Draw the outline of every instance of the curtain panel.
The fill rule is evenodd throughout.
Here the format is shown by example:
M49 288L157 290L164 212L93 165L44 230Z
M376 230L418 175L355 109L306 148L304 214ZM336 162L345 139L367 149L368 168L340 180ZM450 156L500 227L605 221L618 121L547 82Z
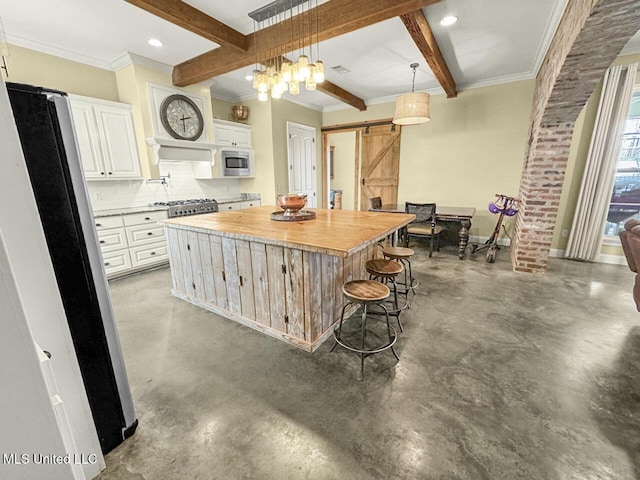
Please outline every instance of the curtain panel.
M599 255L603 239L603 233L613 189L617 161L621 143L623 130L633 92L638 63L610 67L605 74L596 120L587 158L586 164L565 257L571 259L593 261Z

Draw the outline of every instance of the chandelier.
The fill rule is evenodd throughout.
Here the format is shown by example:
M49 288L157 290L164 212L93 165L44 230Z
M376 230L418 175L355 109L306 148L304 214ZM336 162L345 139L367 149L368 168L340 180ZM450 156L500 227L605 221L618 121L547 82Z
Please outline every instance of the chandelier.
M286 92L293 95L299 94L302 85L309 91L315 90L318 83L322 83L325 79L323 62L319 59L318 22L318 0L315 0L315 8L312 8L312 0L278 0L248 14L254 21L254 41L256 56L256 64L253 73L253 88L257 90L259 101L267 101L269 97L277 100ZM265 29L280 23L290 37L291 46L298 59L294 61L283 56L286 52L282 46L270 49L260 58L259 51L260 42L270 35L265 33ZM315 57L313 57L313 46L314 28L315 30ZM278 39L281 45L287 43Z

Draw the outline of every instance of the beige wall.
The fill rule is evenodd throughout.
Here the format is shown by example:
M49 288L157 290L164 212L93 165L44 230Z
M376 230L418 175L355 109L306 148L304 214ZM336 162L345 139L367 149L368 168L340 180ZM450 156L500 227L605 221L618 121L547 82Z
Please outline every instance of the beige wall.
M16 46L10 45L10 55L7 59L9 76L6 80L10 82L23 83L55 89L74 94L114 101L119 101L115 72L86 65L51 55Z
M534 82L530 80L462 91L456 99L448 99L443 95L432 95L430 105L432 120L426 124L403 127L401 141L399 189L398 199L400 203L407 201L427 202L432 201L443 205L476 207L477 211L471 231L472 235L488 237L498 218L487 211L487 206L496 193L517 194L520 178L532 101ZM368 106L366 113L352 109L324 113L323 125L329 125L393 117L394 103Z
M330 189L343 190L342 201L342 209L347 210L354 210L354 195L355 167L354 163L356 143L356 132L352 131L350 132L333 133L328 136L329 144L334 146L334 177L330 182Z
M588 102L583 109L576 122L561 198L559 210L552 243L552 249L565 250L567 246L568 237L562 237L562 229L570 232L577 203L583 175L600 99L602 87L601 82L596 88ZM611 65L620 65L640 61L640 54L618 57ZM602 246L601 253L607 255L623 255L621 247L613 246ZM640 78L636 78L636 83L640 83Z
M255 178L249 179L240 179L241 191L261 194L262 202L263 205L275 205L275 199L276 195L275 184L274 153L272 121L271 106L272 101L260 102L256 99L241 103L249 107L249 116L248 123L252 125L252 140L254 149L255 161L255 169L256 173Z
M240 102L236 103L231 103L227 101L212 97L211 100L213 114L213 118L218 119L229 121L235 121L231 110L233 105L240 104Z
M287 135L287 121L293 122L315 128L316 134L317 192L318 197L317 205L321 207L323 198L322 185L322 145L321 129L322 125L322 113L285 100L271 101L273 145L273 150L275 181L276 194L286 193L289 191L288 178Z

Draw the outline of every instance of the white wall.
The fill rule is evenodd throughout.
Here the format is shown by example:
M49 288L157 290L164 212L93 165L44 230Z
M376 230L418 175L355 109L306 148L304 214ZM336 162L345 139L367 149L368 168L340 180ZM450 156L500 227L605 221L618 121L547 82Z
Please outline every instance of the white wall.
M6 264L0 266L2 277L0 308L2 327L0 338L0 453L64 453L61 437L37 360L34 340L44 349L52 353L51 363L60 395L64 402L77 449L74 453L97 454L97 464L84 466L86 478L93 478L104 467L104 463L62 304L12 115L4 83L0 81L0 144L2 148L1 160L3 173L0 177L0 202L11 207L0 210L0 230L11 271ZM0 477L14 480L65 479L72 478L68 467L57 465L11 467L3 464L0 457Z
M226 198L236 198L240 196L241 191L239 179L194 180L192 170L188 164L177 164L166 167L172 177L167 180L167 186L161 184L158 180L120 181L107 180L103 181L89 181L88 185L93 211L136 206L145 206L156 201L180 200L198 198L212 198L218 200Z

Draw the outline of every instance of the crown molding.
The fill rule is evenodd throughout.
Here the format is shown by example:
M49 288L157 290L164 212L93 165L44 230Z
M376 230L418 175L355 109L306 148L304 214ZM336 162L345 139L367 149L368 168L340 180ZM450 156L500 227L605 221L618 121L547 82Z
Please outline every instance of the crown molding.
M551 14L549 17L544 33L533 61L530 71L532 77L536 77L540 68L559 25L561 19L566 9L568 2L569 1L565 0L563 2L555 1Z
M124 53L112 61L110 64L112 70L117 71L130 65L137 65L167 74L171 76L172 70L172 66L129 52L124 52Z
M323 111L323 107L311 102L305 100L297 96L290 95L285 93L282 98L282 99L301 106L317 111L321 112Z
M218 93L214 93L210 88L210 93L211 97L220 100L231 103L235 103L240 101L244 101L241 98L237 97L233 97L226 95Z
M46 43L33 40L13 34L6 34L7 42L14 45L47 54L62 58L79 63L106 70L112 70L111 66L108 62L89 56L81 54L65 49Z

